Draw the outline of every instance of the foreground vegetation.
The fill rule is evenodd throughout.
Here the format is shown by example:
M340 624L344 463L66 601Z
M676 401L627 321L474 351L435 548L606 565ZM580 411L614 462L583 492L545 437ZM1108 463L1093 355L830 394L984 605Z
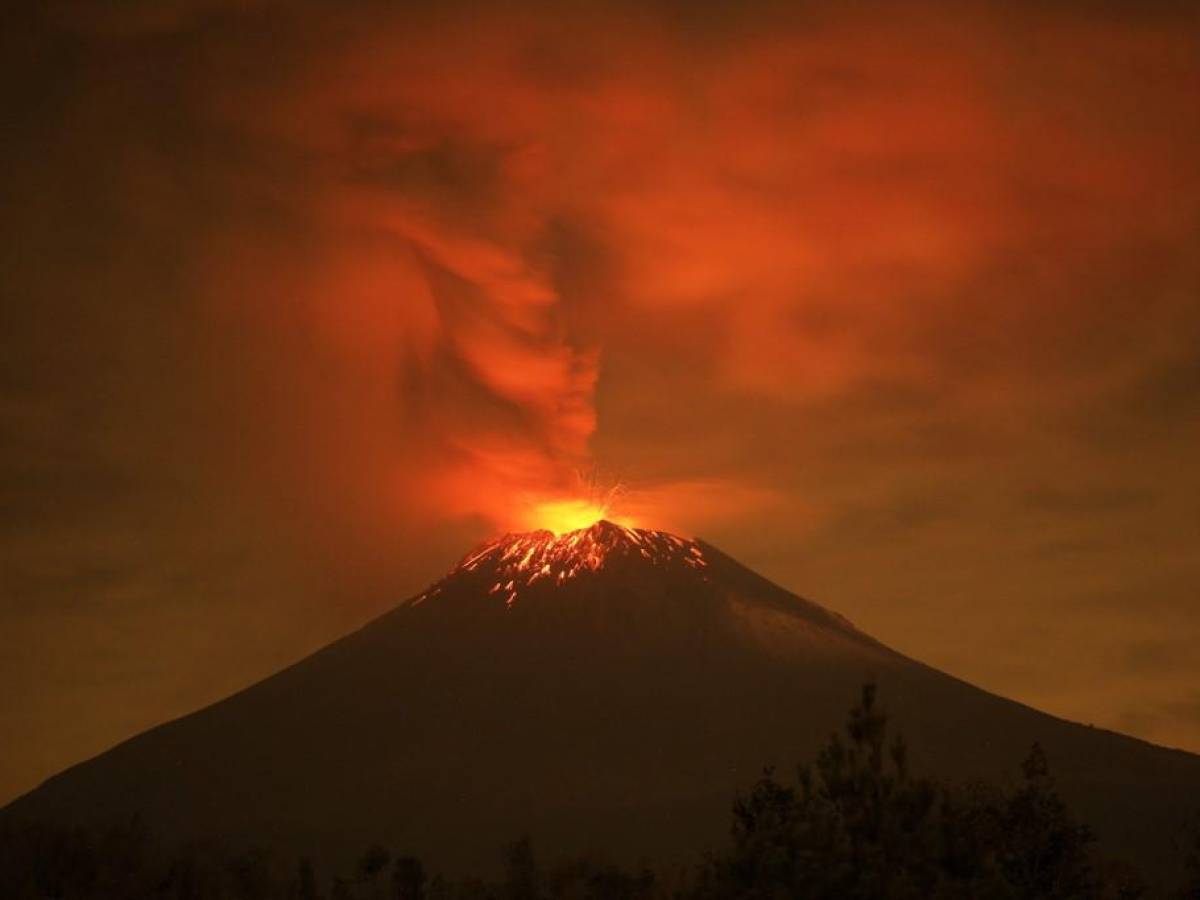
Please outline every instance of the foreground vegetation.
M1012 789L981 783L958 788L909 773L903 740L888 741L886 717L876 709L874 688L866 686L841 735L834 735L814 761L786 783L769 771L733 805L730 843L686 871L665 878L646 868L631 871L599 860L579 859L540 869L528 838L505 850L505 875L497 882L429 876L419 859L370 847L350 873L320 878L306 859L287 863L258 850L234 855L205 845L167 852L137 822L99 834L9 823L0 826L0 898L7 900L152 900L632 900L871 900L943 900L1126 900L1154 896L1200 900L1200 843L1189 859L1188 882L1174 891L1151 893L1133 868L1097 856L1093 834L1076 820L1056 791L1043 752L1035 745L1022 765L1022 781Z

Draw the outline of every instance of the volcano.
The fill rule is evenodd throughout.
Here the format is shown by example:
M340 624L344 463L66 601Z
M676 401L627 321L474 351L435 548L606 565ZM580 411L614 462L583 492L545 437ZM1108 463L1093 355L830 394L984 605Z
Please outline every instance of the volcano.
M894 652L837 614L774 585L702 541L603 522L560 536L547 532L508 535L478 548L431 588L301 662L221 702L151 730L51 779L7 808L5 815L25 820L97 825L138 815L158 833L180 839L217 835L340 862L375 841L422 857L435 868L457 873L484 872L495 866L501 845L528 833L546 856L596 852L621 861L688 862L725 839L731 800L770 764L785 770L810 758L840 724L864 682L876 682L882 704L908 740L914 769L954 779L1016 780L1019 764L1035 741L1044 747L1063 794L1101 836L1103 846L1158 874L1173 869L1173 840L1200 805L1200 757L1056 718L966 684Z

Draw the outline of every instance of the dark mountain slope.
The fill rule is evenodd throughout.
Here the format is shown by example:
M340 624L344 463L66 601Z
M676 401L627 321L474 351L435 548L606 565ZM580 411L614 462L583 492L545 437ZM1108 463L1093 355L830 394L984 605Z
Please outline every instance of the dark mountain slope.
M864 680L878 681L881 700L908 738L915 768L957 778L1013 779L1032 742L1042 742L1065 795L1115 850L1155 873L1173 868L1171 840L1188 814L1200 808L1200 758L1057 719L970 686L889 650L836 615L762 579L709 545L603 523L556 539L547 532L508 536L476 552L429 591L285 671L206 709L156 728L61 774L8 807L5 814L25 819L97 823L136 814L172 838L209 835L274 844L288 851L343 858L375 840L423 856L434 866L460 872L492 868L501 843L528 832L547 854L597 850L620 859L691 861L697 850L723 840L731 798L770 762L785 768L810 757L838 725Z

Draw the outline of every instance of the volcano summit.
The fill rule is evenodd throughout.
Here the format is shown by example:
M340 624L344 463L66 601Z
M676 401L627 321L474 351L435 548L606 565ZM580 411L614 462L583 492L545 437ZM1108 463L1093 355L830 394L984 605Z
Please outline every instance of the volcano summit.
M913 768L956 778L1011 779L1033 742L1042 743L1064 794L1108 845L1152 872L1170 868L1171 838L1200 804L1200 757L1058 719L980 690L889 650L838 615L770 583L704 542L602 522L561 536L545 531L505 536L476 550L429 589L336 643L224 701L142 734L53 778L9 807L4 815L51 822L99 824L137 814L162 834L182 838L213 835L343 860L375 841L422 856L434 867L461 873L492 868L501 844L528 833L547 855L597 851L618 859L684 863L724 838L731 799L769 764L785 767L809 758L836 727L864 681L875 681L883 704L909 740Z
M589 527L558 536L547 530L507 535L486 545L462 561L444 581L413 602L419 602L440 592L446 581L475 574L496 579L488 590L489 594L502 593L506 606L513 606L521 592L528 592L539 581L558 586L583 573L596 573L608 566L623 567L631 558L639 566L704 568L708 565L698 544L664 532L630 528L602 520Z

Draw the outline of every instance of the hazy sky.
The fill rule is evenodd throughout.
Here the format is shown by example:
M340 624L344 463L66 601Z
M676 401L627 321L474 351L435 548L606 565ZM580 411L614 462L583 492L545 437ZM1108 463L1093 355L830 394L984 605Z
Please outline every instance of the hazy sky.
M1200 17L1193 3L660 3L435 4L83 0L29 4L0 30L0 684L0 801L148 726L189 711L275 670L421 589L489 533L528 526L535 503L623 484L622 511L642 523L702 536L779 583L838 611L887 644L955 675L1057 714L1200 751Z

